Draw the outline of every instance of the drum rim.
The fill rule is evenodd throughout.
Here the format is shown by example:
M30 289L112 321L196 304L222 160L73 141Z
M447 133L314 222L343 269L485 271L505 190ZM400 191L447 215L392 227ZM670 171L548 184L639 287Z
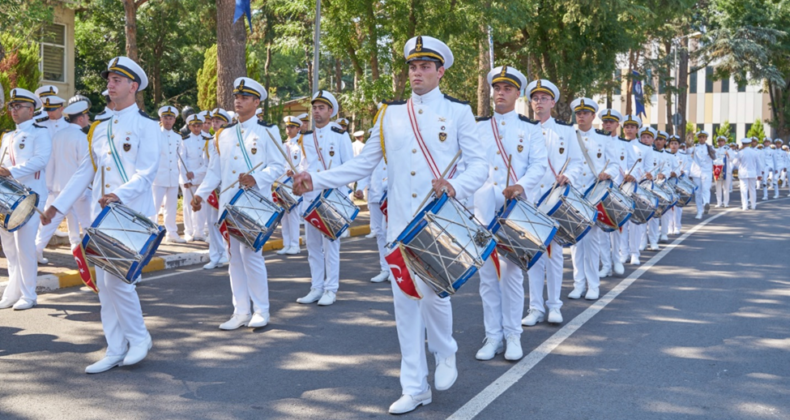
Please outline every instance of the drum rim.
M537 204L539 210L541 205L546 198L547 200L549 194L553 192L554 188L549 188L542 196L539 200ZM553 208L549 211L543 211L546 215L550 216L558 210L561 204L561 200L559 200ZM558 187L564 187L564 191L560 195L566 197L569 193L570 187L569 183Z
M608 179L606 180L602 180L599 182L594 182L587 190L583 195L583 198L587 199L589 194L597 187L600 185L605 185L606 182L609 185L605 188L605 192L602 198L595 203L601 202L607 198L610 193L609 189L613 187L614 184L612 180ZM588 200L589 201L592 205L592 201Z
M40 195L33 191L27 190L28 194L25 195L15 202L11 209L11 213L7 214L3 219L2 223L3 227L8 233L12 233L20 229L27 224L34 214L35 210L25 217L25 220L16 227L11 229L7 229L8 223L9 222L14 210L20 205L20 203L32 195L34 196L34 207L37 208L40 201Z
M410 240L423 229L427 225L427 221L425 221L425 214L429 211L434 209L435 206L438 210L447 202L449 198L445 192L440 197L436 197L422 208L412 220L396 238L395 242L406 244L405 240Z

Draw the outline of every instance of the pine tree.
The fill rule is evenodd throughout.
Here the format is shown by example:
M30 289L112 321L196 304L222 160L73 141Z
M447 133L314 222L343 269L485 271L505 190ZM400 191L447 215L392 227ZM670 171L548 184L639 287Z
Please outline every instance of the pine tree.
M39 67L39 44L32 41L26 41L9 33L3 33L0 37L0 41L6 53L0 62L0 84L4 93L4 101L0 101L7 103L11 89L18 87L33 91L38 87L41 74ZM9 114L0 112L0 130L14 128L14 124Z
M213 45L207 49L205 53L203 67L198 70L197 76L198 98L198 107L202 110L207 110L217 108L217 46Z
M747 133L747 137L755 138L761 141L767 136L764 131L764 127L761 121L758 118Z
M725 121L717 130L714 134L715 136L714 142L715 141L717 142L718 137L723 136L727 138L727 143L734 142L734 138L732 133L732 129L729 121ZM716 144L718 143L713 143Z

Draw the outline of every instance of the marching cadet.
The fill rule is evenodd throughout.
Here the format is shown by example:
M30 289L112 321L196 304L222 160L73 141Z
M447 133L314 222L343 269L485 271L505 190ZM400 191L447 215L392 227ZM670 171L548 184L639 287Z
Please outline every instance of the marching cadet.
M300 132L304 133L310 130L310 126L309 121L310 121L308 113L303 113L297 116L301 123Z
M442 42L429 36L419 36L409 40L404 47L404 56L408 64L410 84L413 92L408 101L384 103L375 121L368 144L360 155L350 162L327 171L314 169L296 176L294 193L340 187L369 175L383 158L397 162L396 166L388 165L388 242L394 242L401 231L409 224L422 200L431 189L439 196L445 192L450 196L465 200L481 187L486 178L488 168L476 134L474 117L468 105L443 94L439 88L440 80L453 63L452 51ZM457 344L452 336L452 309L449 297L441 298L421 279L410 279L404 265L399 263L392 283L396 322L402 358L400 376L403 395L388 408L391 414L407 413L432 401L425 350L426 332L429 350L435 354L436 366L434 381L437 390L448 390L457 378L456 362ZM467 168L458 175L443 180L440 171L447 167L460 149ZM434 178L430 185L425 181L430 177Z
M666 143L669 136L665 131L659 131L654 143L655 155L660 167L663 163L663 167L659 172L657 176L658 182L666 183L671 179L677 177L679 173L679 162L666 148ZM651 231L650 239L650 245L652 250L658 250L658 241L668 241L669 226L674 216L672 212L673 207L660 216L660 230Z
M255 114L256 118L260 121L264 121L264 117L263 110L262 108L257 108L255 112Z
M694 182L697 187L695 194L695 200L697 211L696 219L701 219L703 214L707 214L710 208L711 184L713 169L713 161L715 158L715 151L711 146L707 144L708 134L704 129L697 134L698 143L689 151L691 158L691 164L690 177Z
M787 156L782 150L782 144L783 142L780 138L775 139L772 151L774 158L775 170L773 179L774 197L772 198L779 198L780 181L786 182L786 170L788 165Z
M754 143L752 138L747 137L741 140L742 148L737 156L738 176L740 185L740 189L742 208L745 212L749 208L756 211L756 181L762 178L763 168L757 151L752 147Z
M237 180L242 188L253 189L267 195L271 193L272 183L285 171L283 155L277 150L278 144L271 141L270 136L280 140L279 130L273 125L267 125L255 118L255 110L267 94L262 85L250 78L241 77L234 80L234 106L240 122L226 126L215 134L216 153L210 161L210 167L191 201L194 211L199 212L203 204L219 185L229 186ZM233 330L242 327L259 328L267 325L270 317L267 271L262 253L254 251L232 236L229 236L230 248L229 274L233 298L234 311L232 318L218 327L224 330ZM219 196L220 208L224 208L239 189L230 188ZM260 163L260 168L253 169Z
M774 156L776 151L773 148L772 140L768 138L763 138L763 144L764 148L762 152L764 160L765 170L765 174L762 181L763 196L762 200L769 200L768 192L769 188L776 189L776 164Z
M35 109L42 105L41 100L32 92L19 88L11 89L8 104L9 113L16 126L15 130L4 134L0 134L0 157L0 176L12 178L39 194L39 209L46 202L48 191L46 183L46 169L51 153L51 139L47 129L34 123L33 116ZM13 307L17 311L31 308L37 304L36 286L37 276L36 246L35 240L39 224L37 218L33 218L12 233L0 228L0 239L3 251L8 262L9 281L0 301L0 309Z
M94 218L99 215L103 207L112 202L120 202L131 209L145 215L154 214L153 201L151 191L159 163L159 151L158 142L160 131L156 120L151 118L138 108L135 102L135 93L146 88L148 81L145 72L133 60L121 56L111 60L101 76L108 80L108 90L114 106L110 118L96 126L89 141L91 145L90 153L83 159L78 170L57 198L41 218L43 223L48 224L56 214L67 212L88 187L92 186L92 214ZM97 266L95 270L101 309L101 318L108 347L104 358L86 368L86 373L100 373L116 367L136 364L145 358L152 346L152 339L145 325L139 298L134 284L130 284Z
M335 97L328 91L320 90L313 95L311 102L315 131L305 133L302 141L303 155L299 171L321 172L349 161L353 158L351 145L346 134L329 122L330 118L336 116L339 108ZM305 236L312 279L311 291L296 302L306 304L318 301L318 305L323 306L333 305L339 285L340 245L340 238L333 241L327 238L315 227L306 223ZM308 206L319 197L320 191L304 194L304 205Z
M654 178L654 182L658 180L658 176L661 175L664 168L663 161L658 155L654 146L655 140L659 135L659 131L650 127L641 127L639 131L640 144L647 147L647 155L651 156L652 162L652 167L647 170ZM641 231L639 241L639 250L644 251L647 246L648 238L655 235L656 243L653 247L651 243L650 251L658 250L657 242L659 229L659 219L656 215L648 221L648 223L639 227Z
M203 269L209 270L227 265L229 260L227 245L217 225L217 221L219 218L219 205L218 192L213 193L213 199L207 201L209 205L205 207L208 230L209 254L209 262L204 265ZM210 112L211 118L210 122L214 133L218 133L220 129L224 128L231 121L231 117L228 112L221 108L217 108ZM216 143L214 140L214 136L210 136L204 143L204 151L206 162L210 164L210 160L217 154Z
M583 159L580 176L576 180L574 185L583 195L592 188L598 180L604 181L614 179L619 171L619 166L612 162L614 156L606 151L611 138L608 131L596 129L592 125L599 107L592 99L583 97L575 99L571 104L570 108L576 117L578 129L576 139L582 153ZM573 269L574 289L568 294L568 299L579 299L583 296L588 300L598 300L600 283L599 266L601 248L598 240L602 231L595 223L590 232L576 244L571 247Z
M208 162L204 155L205 139L202 135L204 121L199 114L194 114L187 117L186 122L191 134L182 141L179 153L184 169L181 174L182 191L185 202L191 202L195 190L203 180L207 169ZM195 211L189 206L183 206L184 212L184 221L186 240L191 242L196 241L205 241L203 234L203 228L206 222L207 211Z
M182 140L180 135L172 130L179 112L175 107L169 105L161 107L158 112L160 119L159 154L159 166L153 182L153 195L154 213L150 219L158 224L158 216L160 209L164 205L164 225L166 229L168 242L183 243L187 241L179 236L176 221L179 181L182 170L178 153Z
M533 201L537 200L539 192L538 183L548 168L548 159L544 138L535 121L515 112L515 104L528 81L521 72L510 66L501 66L490 71L487 76L488 84L493 87L494 116L477 119L477 134L488 162L488 180L474 195L475 216L486 225L493 220L497 211L507 200L519 197ZM493 260L489 258L481 268L479 292L482 299L485 331L484 345L478 351L475 357L479 360L490 360L505 350L505 360L517 361L523 357L521 342L522 328L520 324L524 310L523 285L525 272L519 266L505 258L499 258L499 274Z
M368 205L370 217L370 222L371 234L365 237L376 237L379 256L379 262L381 271L375 277L371 278L371 282L378 283L391 279L389 266L385 258L387 254L386 245L387 218L386 213L387 199L386 201L387 181L387 163L382 159L370 176L366 177L359 181L357 187L359 191L363 191L367 189Z
M614 184L618 186L625 182L635 182L635 178L628 171L634 163L633 149L626 139L617 135L620 129L621 114L614 109L605 109L598 114L604 130L610 133L610 137L605 148L610 164L617 168L613 180ZM598 238L601 249L601 268L598 278L611 276L612 272L621 276L624 272L624 267L620 257L621 240L628 241L627 225L623 225L623 229L617 229L608 233L601 230Z
M676 135L672 135L669 139L669 152L674 158L676 162L677 172L677 176L680 177L689 172L690 160L686 153L680 150L680 137ZM682 225L681 221L683 208L676 205L671 209L672 215L669 221L667 231L668 234L679 235L681 231Z
M347 134L348 127L349 123L348 119L344 118L340 118L333 122L337 125L336 126L340 128L342 132L342 134Z
M42 105L39 105L35 111L33 118L35 123L44 126L42 123L47 121L49 118L43 109L43 98L50 96L58 96L59 90L56 86L52 85L43 85L34 91L34 93L38 98L42 100Z
M192 115L197 113L191 106L188 105L181 109L181 117L184 122L184 124L178 132L182 137L182 139L187 139L190 135L191 131L187 122L187 119Z
M37 120L38 124L47 128L51 138L59 131L67 127L69 123L65 119L63 115L63 108L65 100L57 96L58 90L55 86L45 85L35 91L42 103L42 108L48 117Z
M728 206L730 195L728 184L731 177L731 159L729 155L730 148L726 145L727 137L720 135L717 139L716 158L714 162L714 175L716 187L716 195L717 201L716 208L722 207L727 208Z
M538 120L547 151L548 167L538 184L539 193L534 197L535 203L550 191L555 183L559 185L576 184L582 173L584 160L578 142L575 131L570 124L553 118L551 112L560 96L559 90L551 81L539 79L530 83L526 89L534 114ZM529 308L527 316L521 321L523 326L533 326L546 318L545 313L548 307L548 322L558 324L564 322L560 309L563 303L560 298L561 293L563 269L563 251L558 242L553 241L549 252L543 256L528 270L529 290ZM547 288L547 301L543 300L544 280ZM568 163L564 172L561 170Z
M790 192L790 177L787 176L787 169L790 169L790 146L784 144L781 148L784 155L786 164L785 171L783 171L782 178L785 184ZM788 195L790 198L790 193Z
M88 153L88 143L83 128L90 125L88 102L78 101L66 107L63 111L70 125L56 132L52 139L52 153L47 169L47 178L51 183L48 188L49 194L47 201L51 204L64 188L69 180L77 171L83 159ZM81 239L80 226L84 229L91 226L89 190L86 190L84 194L76 201L71 210L65 214L69 233L69 238L72 248L78 245ZM43 251L63 218L64 214L58 214L51 224L41 226L36 237L36 248L38 261L45 264L49 262L43 257Z
M355 156L359 155L364 147L365 143L364 137L365 133L362 129L353 133L354 139L352 143L352 147L353 155Z
M654 166L652 148L643 144L637 137L640 133L640 128L642 123L641 118L635 115L626 115L623 121L623 132L626 139L631 147L631 151L633 158L633 169L630 175L634 177L636 183L640 182L644 179L652 180L653 176L651 172ZM630 254L630 264L635 265L640 265L640 248L645 227L646 226L637 224L629 220L624 226L628 226L623 231L623 240L621 240L621 262L625 263ZM653 132L648 129L648 136L654 136ZM626 230L628 240L624 240L626 236Z
M301 206L297 206L292 210L286 212L282 219L283 249L276 252L280 255L296 255L300 253L300 226ZM294 166L297 167L301 164L302 150L300 146L303 136L300 134L301 122L297 117L291 116L284 117L285 129L287 137L284 146L285 151ZM286 167L290 168L290 165Z

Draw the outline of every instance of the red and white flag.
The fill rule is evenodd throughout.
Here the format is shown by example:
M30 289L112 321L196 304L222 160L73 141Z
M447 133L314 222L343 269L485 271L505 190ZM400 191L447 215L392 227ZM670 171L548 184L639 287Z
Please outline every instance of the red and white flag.
M618 227L614 220L611 216L606 208L604 207L603 202L599 202L596 207L598 215L597 220L613 229L615 229Z
M328 237L332 239L336 239L335 233L331 231L327 223L326 223L316 207L309 213L305 215L305 220L318 230L323 234Z
M392 275L402 292L412 299L421 300L422 296L419 291L414 279L411 275L406 263L404 252L406 252L402 244L397 244L397 246L385 257Z
M212 194L208 197L207 201L213 208L218 209L219 209L219 204L218 195L216 191L216 190L212 192Z
M384 217L385 217L385 221L388 222L388 200L386 197L380 204L380 210Z
M89 267L87 261L84 248L81 242L79 245L74 248L73 253L75 259L77 264L80 276L82 280L85 284L89 288L96 293L98 293L98 288L92 272Z
M490 255L490 257L495 268L498 280L501 280L501 268L500 261L498 255L497 249L495 248Z

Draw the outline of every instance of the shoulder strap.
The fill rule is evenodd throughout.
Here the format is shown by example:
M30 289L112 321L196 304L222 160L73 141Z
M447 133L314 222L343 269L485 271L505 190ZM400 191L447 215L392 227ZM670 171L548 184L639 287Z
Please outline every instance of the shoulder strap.
M92 141L94 133L96 128L102 121L94 121L90 126L89 130L87 134L88 146L88 150L94 170L94 172L98 169L94 159L92 148Z
M219 144L218 142L220 133L224 130L224 127L221 127L215 134L214 136L215 146L217 154L218 155L220 155Z
M380 132L380 143L382 151L385 164L387 163L385 143L383 125L385 112L389 104L383 103L381 107L378 111L374 117L373 123L374 127L378 121L379 124Z

